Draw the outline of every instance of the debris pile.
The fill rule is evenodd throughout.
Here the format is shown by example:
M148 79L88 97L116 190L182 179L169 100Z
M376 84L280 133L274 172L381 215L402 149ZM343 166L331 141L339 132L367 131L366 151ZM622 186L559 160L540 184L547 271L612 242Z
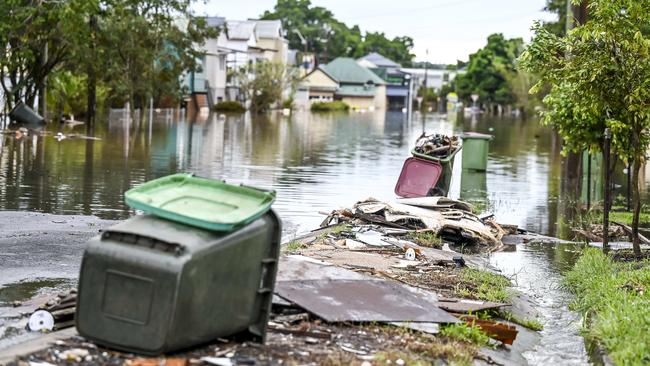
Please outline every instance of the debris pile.
M427 135L424 133L416 140L415 147L415 152L417 153L426 155L440 159L443 159L453 155L459 148L460 144L459 138L456 136L448 136L440 134L435 134Z
M355 231L363 233L374 228L385 237L379 241L393 245L405 244L403 240L394 240L414 233L429 233L449 243L467 245L478 245L486 247L491 251L501 249L503 236L513 232L516 228L499 225L492 216L481 218L472 212L473 207L467 203L442 197L400 198L391 203L382 202L372 198L359 202L351 209L336 210L329 214L325 220L321 223L321 227L326 227L331 225L348 224L355 227ZM378 241L374 241L368 245L377 245Z
M463 360L469 362L475 357L491 364L493 354L479 347L492 346L507 352L517 337L518 329L511 324L482 316L487 312L493 316L509 306L509 296L482 292L483 283L473 282L465 274L484 272L486 263L482 258L453 251L451 247L458 244L485 252L503 249L502 237L517 232L517 228L497 224L493 217L480 217L472 213L472 205L442 197L427 197L386 202L368 198L349 209L336 210L327 215L320 228L285 245L279 262L266 343L262 345L228 339L219 339L207 346L168 357L144 358L102 348L76 337L23 359L58 364L73 364L78 361L119 365L227 365L306 364L328 360L330 364L374 364L388 360L405 362L400 355L416 355L427 363L437 360ZM486 334L490 344L478 346L452 337L444 330L465 325L480 329ZM490 274L507 283L508 279Z

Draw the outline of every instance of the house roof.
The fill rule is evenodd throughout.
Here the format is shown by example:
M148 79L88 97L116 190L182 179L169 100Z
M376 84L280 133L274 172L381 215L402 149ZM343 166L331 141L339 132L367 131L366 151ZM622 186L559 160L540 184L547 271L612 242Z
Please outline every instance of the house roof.
M367 55L360 58L357 60L365 60L381 68L397 68L402 66L395 62L376 52L372 52Z
M256 24L256 30L258 38L269 39L273 39L282 37L282 24L281 20L253 20Z
M342 83L357 84L365 84L369 82L380 85L386 84L385 82L371 71L357 64L354 59L350 58L339 57L325 65L321 65L320 68L325 71L328 75Z
M373 86L370 87L354 85L343 85L338 88L335 93L336 95L343 96L365 97L374 98L376 94L376 88Z
M213 16L209 16L205 18L208 27L215 28L223 27L225 25L226 21L225 17Z
M227 30L228 38L232 40L247 40L251 38L251 36L255 34L256 23L253 21L227 21Z

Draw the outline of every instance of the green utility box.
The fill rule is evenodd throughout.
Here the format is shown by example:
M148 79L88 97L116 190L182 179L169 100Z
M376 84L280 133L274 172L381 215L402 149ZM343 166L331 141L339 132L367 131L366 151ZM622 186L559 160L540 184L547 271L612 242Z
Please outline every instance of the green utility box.
M461 137L463 141L462 168L464 170L470 170L485 171L487 168L487 162L489 147L489 143L493 136L491 135L472 132L469 132L462 135Z
M125 351L151 355L156 355L194 346L225 336L237 335L247 339L263 342L275 283L280 244L281 222L273 210L269 210L260 217L235 231L221 232L202 229L148 215L137 216L110 228L90 241L83 257L80 274L76 320L76 326L80 335L101 345Z
M437 162L441 164L442 168L442 172L439 180L434 189L435 192L433 192L435 196L447 196L450 186L452 176L453 172L453 167L455 156L462 148L462 146L460 146L445 158L440 158L424 154L418 153L414 148L411 152L414 157Z

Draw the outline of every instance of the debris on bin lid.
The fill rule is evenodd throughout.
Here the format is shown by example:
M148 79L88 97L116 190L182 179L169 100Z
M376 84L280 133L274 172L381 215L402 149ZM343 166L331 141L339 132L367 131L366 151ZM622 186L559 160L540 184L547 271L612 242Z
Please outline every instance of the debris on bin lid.
M438 158L445 158L450 156L458 149L460 144L457 136L448 136L440 134L436 134L426 135L424 132L417 140L415 144L415 152L426 155Z
M491 140L493 137L493 135L480 133L476 132L466 132L461 135L462 140L463 139L486 139Z

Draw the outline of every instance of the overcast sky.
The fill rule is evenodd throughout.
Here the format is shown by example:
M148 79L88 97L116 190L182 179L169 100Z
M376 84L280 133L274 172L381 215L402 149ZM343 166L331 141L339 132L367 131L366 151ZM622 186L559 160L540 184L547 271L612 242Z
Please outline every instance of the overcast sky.
M311 0L312 4L328 8L334 13L336 18L351 26L355 24L359 25L362 31L381 31L391 38L395 36L411 36L415 42L414 52L418 61L427 60L434 63L455 63L457 59L467 60L469 55L484 45L489 34L499 32L508 37L521 37L528 41L531 36L530 28L534 20L541 19L548 20L553 19L553 15L542 11L546 1L541 0L356 0ZM193 6L198 15L218 15L233 19L241 19L256 18L266 10L274 7L276 0L208 0L206 4L201 1Z

